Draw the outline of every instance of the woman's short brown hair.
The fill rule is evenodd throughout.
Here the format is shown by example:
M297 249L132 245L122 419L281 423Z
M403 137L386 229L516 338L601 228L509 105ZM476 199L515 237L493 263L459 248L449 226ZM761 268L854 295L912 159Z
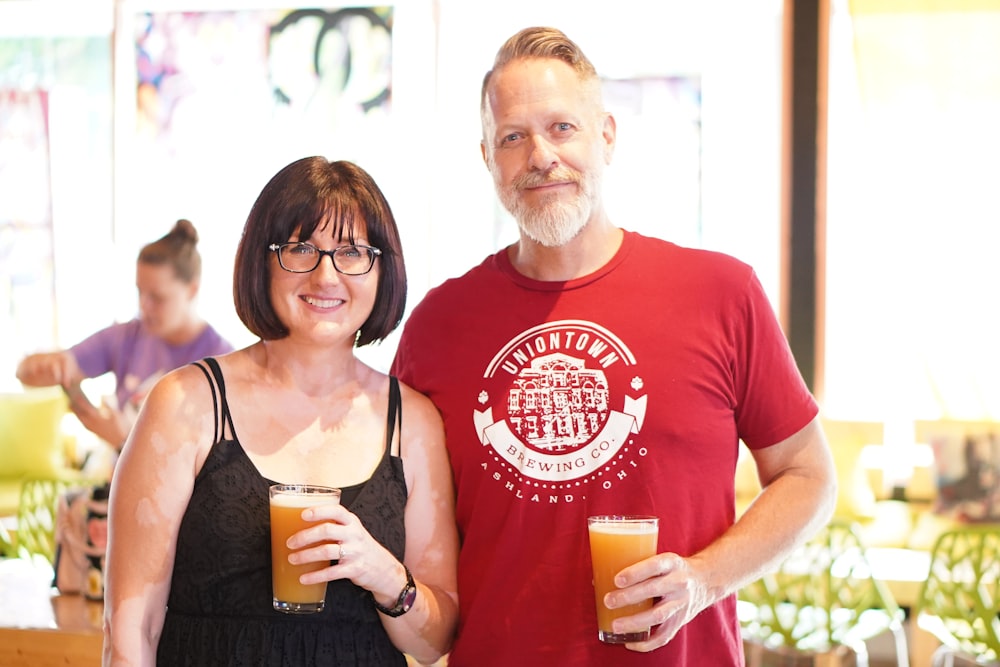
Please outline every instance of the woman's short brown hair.
M237 314L250 331L264 340L283 339L289 332L274 310L270 295L271 273L276 264L271 261L269 244L288 242L294 235L301 240L309 239L316 229L331 223L334 238L353 243L359 232L364 232L369 243L381 251L376 299L371 313L359 331L354 345L359 347L384 339L399 325L405 309L406 277L401 244L395 220L389 205L378 185L364 169L348 161L329 162L325 157L314 156L292 162L273 176L260 193L248 216L236 254L234 272L234 301Z

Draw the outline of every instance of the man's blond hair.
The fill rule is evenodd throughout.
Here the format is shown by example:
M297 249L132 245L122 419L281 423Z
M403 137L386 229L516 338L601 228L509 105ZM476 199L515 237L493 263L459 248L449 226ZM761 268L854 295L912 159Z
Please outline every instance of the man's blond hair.
M600 81L594 66L578 45L558 29L547 27L530 27L520 31L508 39L497 52L493 66L484 76L481 92L481 112L485 121L488 88L494 74L513 61L525 59L558 59L569 65L577 74L584 85L592 86L600 107Z

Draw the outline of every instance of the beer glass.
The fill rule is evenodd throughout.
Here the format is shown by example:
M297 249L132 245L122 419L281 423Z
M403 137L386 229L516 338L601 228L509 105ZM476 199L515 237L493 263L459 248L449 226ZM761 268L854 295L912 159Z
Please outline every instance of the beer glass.
M303 564L292 564L287 559L292 550L285 545L291 535L315 524L302 519L303 509L320 505L339 504L341 490L336 488L298 484L276 484L269 488L271 536L273 606L278 611L296 614L319 612L323 610L326 591L326 582L307 585L299 583L299 577L303 574L327 567L328 562L318 562Z
M598 624L598 637L602 642L616 644L647 640L650 634L649 627L643 631L627 633L615 633L612 629L612 622L618 618L632 615L651 608L653 599L614 609L608 609L604 604L604 596L617 588L614 583L614 578L622 569L657 554L658 518L650 516L604 515L588 517L588 525L593 571L593 578Z

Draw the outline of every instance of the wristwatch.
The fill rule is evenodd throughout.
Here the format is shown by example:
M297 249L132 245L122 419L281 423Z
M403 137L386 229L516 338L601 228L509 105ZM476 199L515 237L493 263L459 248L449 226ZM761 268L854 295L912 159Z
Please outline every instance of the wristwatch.
M397 600L395 606L390 608L379 604L377 600L374 601L376 608L382 613L390 617L398 617L404 614L411 609L416 599L417 591L412 575L407 567L404 564L404 568L406 575L406 583Z

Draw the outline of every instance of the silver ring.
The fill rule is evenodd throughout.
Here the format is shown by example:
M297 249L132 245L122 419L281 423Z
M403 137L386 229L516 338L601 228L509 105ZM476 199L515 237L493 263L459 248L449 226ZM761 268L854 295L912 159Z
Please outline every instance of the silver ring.
M346 557L347 553L342 543L340 543L339 546L339 555L338 560L342 560Z

